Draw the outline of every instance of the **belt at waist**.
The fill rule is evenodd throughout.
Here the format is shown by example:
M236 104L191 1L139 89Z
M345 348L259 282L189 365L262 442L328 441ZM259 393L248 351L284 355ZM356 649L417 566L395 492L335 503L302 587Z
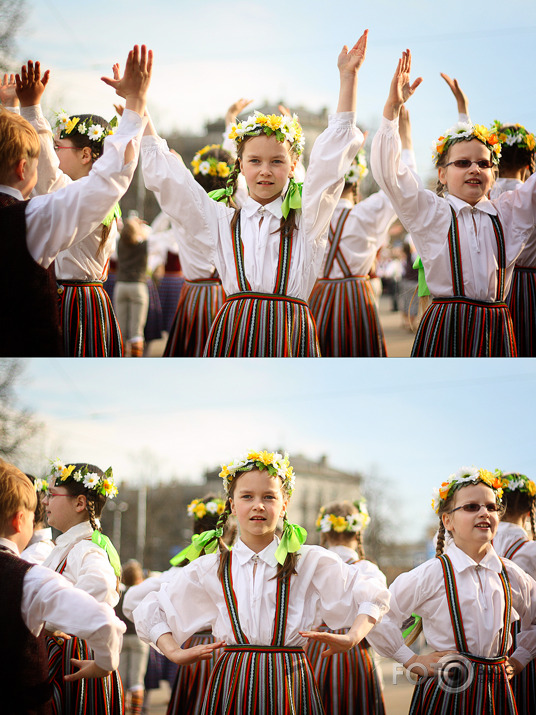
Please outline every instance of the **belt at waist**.
M302 647L299 646L293 647L268 646L251 644L236 644L234 645L227 645L224 649L225 652L249 652L284 653L282 654L292 653L304 655L304 651Z
M227 296L226 302L245 299L269 300L290 302L302 305L308 307L308 303L301 299L285 295L275 294L271 294L256 292L242 292Z
M433 304L449 303L453 303L473 305L477 307L494 308L507 308L506 303L503 301L490 302L469 298L462 296L452 296L448 297L437 297L433 298Z

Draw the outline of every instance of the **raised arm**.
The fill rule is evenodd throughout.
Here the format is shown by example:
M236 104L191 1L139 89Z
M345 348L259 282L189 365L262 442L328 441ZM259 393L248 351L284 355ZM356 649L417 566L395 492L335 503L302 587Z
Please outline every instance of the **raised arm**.
M456 100L459 115L465 115L464 121L467 121L469 115L468 104L468 100L467 96L460 87L457 79L452 79L446 73L441 73L441 77L445 80Z
M13 108L19 106L19 101L16 92L16 82L14 74L4 74L4 75L0 84L0 101L3 106Z
M392 80L387 101L384 108L384 116L390 120L396 119L399 115L402 106L413 94L422 81L421 77L417 78L412 85L410 81L411 61L411 53L409 49L402 53L402 57L398 60L398 65Z
M114 78L102 77L102 81L114 88L117 94L126 100L125 107L143 116L145 110L147 94L151 78L153 59L153 55L152 50L147 50L146 45L139 46L135 45L128 55L123 76Z
M338 107L337 112L345 112L349 111L354 112L356 108L358 72L365 59L368 36L368 30L365 30L363 34L354 46L349 51L346 45L343 47L339 55L337 63L340 75L340 86Z

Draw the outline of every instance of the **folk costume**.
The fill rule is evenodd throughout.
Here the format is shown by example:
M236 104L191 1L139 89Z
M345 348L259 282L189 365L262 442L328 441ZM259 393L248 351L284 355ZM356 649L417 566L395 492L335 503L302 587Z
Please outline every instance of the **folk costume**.
M417 175L400 163L400 150L397 121L384 118L372 144L371 163L375 178L390 198L402 223L411 235L423 263L428 286L434 301L423 317L413 345L412 356L513 356L517 354L510 315L505 301L511 282L515 263L522 250L531 240L536 213L535 180L533 176L515 192L501 195L492 201L484 197L474 206L452 195L442 198L425 188ZM468 139L477 136L473 125L467 125L465 135ZM496 157L488 136L483 142L490 149L492 158ZM455 140L460 131L445 135L448 141ZM442 152L446 144L440 144Z
M307 302L320 268L324 253L329 222L343 187L343 178L364 137L355 125L355 113L348 112L332 116L328 127L315 142L303 190L301 209L296 210L297 228L282 235L281 226L286 205L282 195L264 206L249 197L241 208L233 232L229 227L236 210L210 199L181 161L170 153L165 142L157 137L145 136L143 142L143 167L146 186L155 192L161 207L170 217L188 226L189 235L195 238L208 263L215 266L221 279L226 300L212 327L204 356L317 356L319 352L315 326ZM294 206L299 203L298 190L294 182L289 182Z
M52 537L52 528L44 528L42 529L35 529L32 538L24 550L21 554L21 558L33 564L42 564L55 547Z

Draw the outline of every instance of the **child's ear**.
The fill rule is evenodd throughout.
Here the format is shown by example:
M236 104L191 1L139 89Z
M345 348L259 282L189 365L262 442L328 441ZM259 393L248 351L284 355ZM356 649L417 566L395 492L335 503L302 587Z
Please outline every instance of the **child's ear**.
M87 508L87 500L86 496L82 494L83 495L77 495L76 500L75 506L75 510L80 513L81 512L85 511Z
M27 165L27 159L23 158L17 161L14 167L14 172L16 176L19 181L24 181Z
M441 184L446 185L446 175L447 171L445 167L438 167L438 180L439 180Z
M231 509L231 514L236 516L236 512L233 499L229 497L229 502Z
M447 513L443 513L441 517L443 525L444 525L446 531L449 532L451 531L452 523L451 514Z
M298 162L298 158L295 158L293 162L292 161L289 174L289 178L291 178L294 176L294 172L297 164Z
M91 148L89 147L83 147L82 152L82 163L85 164L92 162L92 157Z
M11 525L14 533L20 533L22 529L23 519L24 513L21 511L17 511L13 516L11 520Z

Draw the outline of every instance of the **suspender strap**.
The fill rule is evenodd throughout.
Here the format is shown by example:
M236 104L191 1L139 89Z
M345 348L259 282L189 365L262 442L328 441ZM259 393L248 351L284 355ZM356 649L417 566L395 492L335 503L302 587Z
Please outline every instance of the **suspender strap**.
M458 651L465 653L468 651L464 630L454 573L450 559L446 554L442 554L438 557L442 566L450 616L456 644Z
M221 579L226 603L234 635L238 644L244 645L250 643L242 631L238 615L238 610L236 598L232 583L232 573L231 568L232 556L232 552L230 552L223 571Z
M517 553L524 544L529 540L522 537L513 543L506 551L504 555L505 558L510 559Z
M451 219L451 223L448 236L451 267L452 283L455 296L464 296L463 280L463 276L459 238L458 223L455 210L450 206L452 215Z
M276 283L274 293L281 295L286 295L287 291L290 263L292 252L292 241L293 231L281 231Z
M62 561L60 563L55 570L59 573L62 575L66 567L67 561L67 556L69 555L66 555Z
M238 284L241 291L251 291L251 287L247 279L245 272L243 246L241 239L241 232L240 221L241 215L239 210L234 230L232 233L235 264Z
M505 283L505 277L506 259L504 235L503 229L498 217L490 214L490 218L492 222L497 243L498 259L498 288L496 300L499 301L504 301Z
M500 653L501 656L506 656L507 652L508 638L510 633L511 619L511 609L512 605L511 596L511 589L508 576L504 564L501 559L502 566L502 570L499 575L504 591L505 607Z
M323 277L328 278L333 266L334 260L336 259L345 277L349 277L351 273L346 261L340 250L340 242L345 224L351 211L352 210L347 208L342 210L334 230L331 224L330 225L328 236L329 248L326 260Z
M280 647L284 646L288 612L289 592L290 592L289 575L284 580L278 579L277 586L277 593L276 612L274 626L274 631L271 645Z

